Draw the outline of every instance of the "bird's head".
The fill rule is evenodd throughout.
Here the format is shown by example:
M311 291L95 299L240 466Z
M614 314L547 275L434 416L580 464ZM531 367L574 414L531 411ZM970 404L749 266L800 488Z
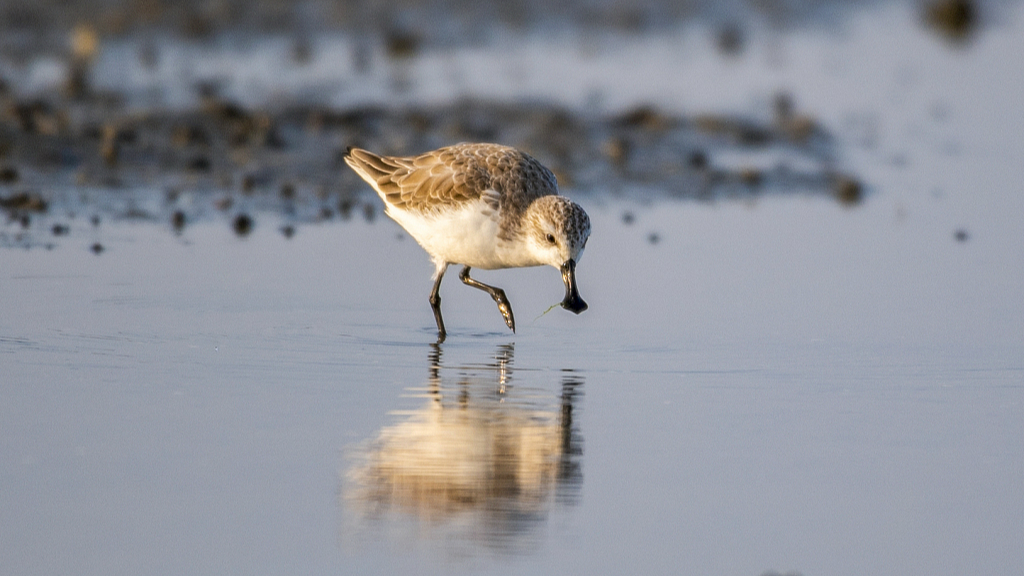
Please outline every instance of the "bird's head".
M575 269L585 249L590 233L590 220L583 208L565 197L551 195L539 198L532 203L527 213L527 242L539 263L550 265L560 270L566 287L566 294L561 304L563 308L578 314L587 309L587 305L579 295L575 278Z

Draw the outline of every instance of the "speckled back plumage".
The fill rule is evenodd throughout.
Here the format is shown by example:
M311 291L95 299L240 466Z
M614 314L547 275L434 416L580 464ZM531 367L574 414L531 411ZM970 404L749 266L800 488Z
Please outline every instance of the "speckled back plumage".
M483 199L494 210L500 212L502 235L507 237L518 232L515 228L520 216L535 198L557 194L557 181L552 173L529 155L510 147L493 144L468 144L464 143L446 147L414 157L394 157L380 156L361 149L351 148L344 159L357 172L376 183L377 192L390 208L427 213L456 208L467 202Z

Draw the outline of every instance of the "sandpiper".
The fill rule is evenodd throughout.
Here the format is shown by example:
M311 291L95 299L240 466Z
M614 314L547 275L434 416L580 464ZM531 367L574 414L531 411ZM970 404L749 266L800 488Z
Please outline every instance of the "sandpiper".
M440 306L439 287L449 264L463 264L459 277L463 283L486 292L493 298L508 327L515 333L515 323L511 306L503 290L470 278L470 268L494 269L549 265L561 270L565 291L562 307L579 315L588 307L579 294L575 277L575 267L583 252L590 233L589 217L579 205L557 194L557 183L553 174L532 157L513 148L494 144L463 143L438 149L415 157L389 157L350 147L344 157L347 164L376 191L386 205L386 213L399 224L428 252L436 267L429 299L438 329L438 342L444 341L446 334Z

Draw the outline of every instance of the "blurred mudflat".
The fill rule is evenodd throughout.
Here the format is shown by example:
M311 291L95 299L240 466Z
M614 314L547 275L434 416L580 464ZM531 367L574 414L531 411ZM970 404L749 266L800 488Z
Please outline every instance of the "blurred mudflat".
M529 2L492 20L466 3L396 5L388 11L313 3L191 6L175 13L156 3L6 4L0 53L0 553L9 573L437 573L1008 574L1024 570L1018 535L1024 531L1024 330L1024 167L1022 6L1015 3L849 3L758 11L745 4L685 12L653 2L629 12L610 2L546 13ZM561 278L550 268L481 273L481 279L504 287L517 312L517 334L508 332L488 297L455 282L442 288L449 339L438 347L428 304L430 261L338 161L347 145L409 154L462 140L494 140L524 148L554 170L564 191L588 210L595 230L576 272L589 310L579 316L547 308L562 297Z

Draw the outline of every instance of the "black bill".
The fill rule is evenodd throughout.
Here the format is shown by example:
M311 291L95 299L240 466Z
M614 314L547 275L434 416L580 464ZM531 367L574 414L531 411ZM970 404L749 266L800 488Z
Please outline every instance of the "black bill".
M587 310L588 306L579 295L575 275L575 269L576 263L573 259L569 259L560 268L565 286L566 290L564 299L561 303L562 307L577 314Z

